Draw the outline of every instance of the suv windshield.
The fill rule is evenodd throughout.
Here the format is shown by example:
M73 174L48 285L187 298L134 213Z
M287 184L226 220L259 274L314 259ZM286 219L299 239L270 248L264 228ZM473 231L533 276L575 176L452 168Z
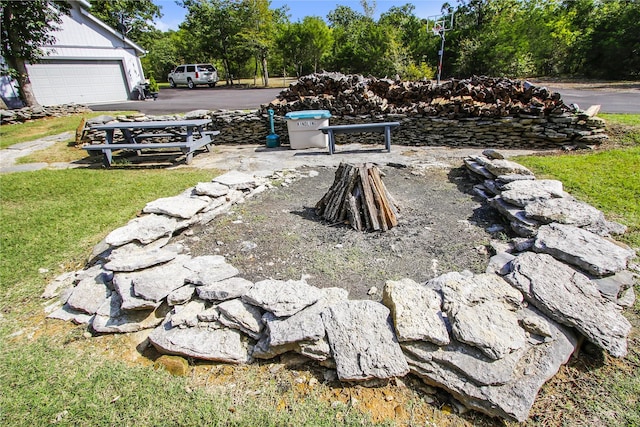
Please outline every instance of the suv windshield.
M216 70L215 69L212 64L200 64L196 67L198 67L198 71L208 71L212 72Z

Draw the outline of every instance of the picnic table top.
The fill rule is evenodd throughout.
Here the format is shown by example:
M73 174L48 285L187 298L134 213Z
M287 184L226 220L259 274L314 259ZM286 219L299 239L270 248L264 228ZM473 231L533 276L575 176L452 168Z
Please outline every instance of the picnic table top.
M97 130L131 129L152 129L176 127L196 127L203 126L211 122L211 119L193 119L191 120L169 120L157 121L135 122L120 122L91 126L92 129Z

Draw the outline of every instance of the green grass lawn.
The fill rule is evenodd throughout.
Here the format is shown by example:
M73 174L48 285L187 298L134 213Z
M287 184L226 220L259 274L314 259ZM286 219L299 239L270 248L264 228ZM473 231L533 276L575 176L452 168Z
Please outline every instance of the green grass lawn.
M336 398L323 396L311 388L301 393L296 379L308 372L270 371L268 366L257 364L250 367L204 366L185 378L173 377L162 370L154 370L149 364L127 363L122 348L127 348L126 335L89 337L84 327L44 319L43 304L39 297L46 283L58 273L81 268L93 246L109 232L131 219L152 199L176 194L200 181L209 181L216 172L184 169L174 170L130 170L125 167L108 170L48 170L0 175L0 424L8 426L67 425L94 426L133 425L137 426L226 425L242 426L339 425L371 425L367 413L351 406L331 405ZM625 313L635 327L629 343L629 355L624 359L593 360L582 356L565 368L543 388L534 409L535 416L525 425L640 425L640 334L640 302ZM611 149L587 153L525 157L517 160L533 169L539 177L546 176L563 180L567 191L603 210L609 218L625 223L631 230L624 240L635 247L640 247L640 146L632 142L640 135L639 116L605 116L608 121L624 130ZM467 425L489 425L485 417L477 424L473 415L455 416L434 409L430 417L409 418L409 425L463 426ZM415 402L403 405L403 410L411 411ZM337 391L323 385L330 396ZM215 382L226 371L224 383ZM74 129L59 128L51 133ZM358 388L345 388L347 394Z
M124 111L115 113L111 112L94 112L83 114L73 114L68 116L56 117L51 117L23 123L4 125L0 126L0 150L15 144L35 140L47 136L54 135L69 131L75 131L83 118L90 118L102 115L115 115L113 114L125 115L133 112Z
M627 234L620 239L636 248L640 248L640 115L622 114L606 114L602 117L621 134L612 135L611 145L615 148L592 152L578 152L570 154L519 157L514 160L533 170L539 178L545 177L557 179L563 182L566 191L603 211L609 219L624 223L629 229Z

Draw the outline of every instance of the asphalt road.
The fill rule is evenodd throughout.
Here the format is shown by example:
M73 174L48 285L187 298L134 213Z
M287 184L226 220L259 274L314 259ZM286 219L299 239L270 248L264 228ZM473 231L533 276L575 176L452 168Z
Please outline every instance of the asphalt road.
M601 112L610 113L631 113L640 114L640 90L636 89L616 90L595 89L573 88L564 88L554 87L550 85L548 89L560 93L565 104L577 104L581 109L585 110L592 105L601 105Z
M116 111L133 110L152 115L179 113L200 109L212 110L223 109L233 110L244 109L258 109L262 104L266 104L275 99L282 89L256 89L219 87L211 88L203 86L192 90L184 87L162 89L157 100L135 101L128 101L119 103L97 104L89 105L95 111ZM582 87L578 88L555 86L549 83L548 88L553 91L560 92L563 100L568 105L574 103L584 110L592 105L601 104L601 112L612 113L633 113L640 114L640 89L636 85L624 88L602 88L598 87L588 88Z
M224 109L231 110L257 109L263 104L267 104L276 98L283 89L255 89L218 87L212 88L205 86L200 86L191 90L185 87L171 88L162 89L157 100L131 101L116 103L90 104L90 108L95 111L123 111L128 110L139 111L145 114L154 115L181 113L199 109L212 110Z

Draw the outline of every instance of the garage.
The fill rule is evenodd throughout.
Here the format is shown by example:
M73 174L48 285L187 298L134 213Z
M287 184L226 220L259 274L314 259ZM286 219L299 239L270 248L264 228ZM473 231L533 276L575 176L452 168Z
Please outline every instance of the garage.
M34 92L41 105L54 105L68 103L77 103L81 104L120 101L128 99L129 92L127 88L127 81L123 69L122 61L118 60L45 60L40 63L28 65L28 70Z

